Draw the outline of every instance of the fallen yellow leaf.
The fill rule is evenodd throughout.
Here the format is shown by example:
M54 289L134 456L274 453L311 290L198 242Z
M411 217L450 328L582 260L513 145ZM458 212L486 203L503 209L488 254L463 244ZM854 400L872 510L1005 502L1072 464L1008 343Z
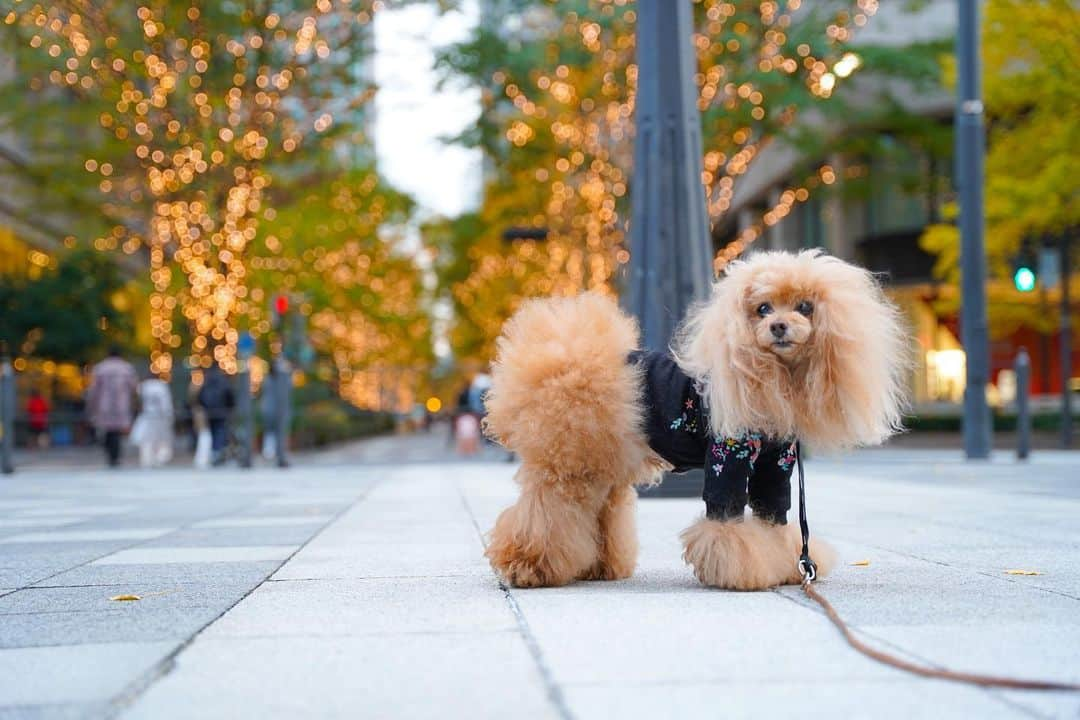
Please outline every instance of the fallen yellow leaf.
M137 601L141 600L141 596L130 594L121 594L109 598L110 600L115 601L124 602Z
M1030 570L1014 569L1004 570L1005 574L1013 575L1028 576L1037 576L1044 574L1040 571Z
M870 565L870 560L866 559L867 560L862 560L856 561L851 563L852 566L857 566L864 567Z

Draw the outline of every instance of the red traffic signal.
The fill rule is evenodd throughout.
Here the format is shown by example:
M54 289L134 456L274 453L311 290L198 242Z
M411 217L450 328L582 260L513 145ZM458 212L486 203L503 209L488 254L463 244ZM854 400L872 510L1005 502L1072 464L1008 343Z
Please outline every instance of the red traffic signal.
M289 304L289 299L287 295L281 294L275 297L274 302L274 310L279 315L284 315L288 312Z

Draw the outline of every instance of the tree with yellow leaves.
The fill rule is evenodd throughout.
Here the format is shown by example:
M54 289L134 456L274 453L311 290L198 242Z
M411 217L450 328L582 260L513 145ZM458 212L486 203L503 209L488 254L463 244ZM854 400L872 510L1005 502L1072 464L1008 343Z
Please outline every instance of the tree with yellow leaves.
M985 170L986 248L992 279L987 296L991 330L998 336L1013 332L1021 323L1046 333L1056 328L1057 318L1032 299L1025 298L1013 287L1011 262L1024 242L1057 238L1080 227L1080 185L1075 172L1080 165L1080 126L1075 119L1080 103L1080 86L1074 81L1076 58L1080 56L1080 9L1070 0L987 0L984 6L982 34L983 91L988 130ZM936 273L952 285L959 284L959 231L954 224L940 224L929 227L921 241L924 248L937 255ZM951 60L945 64L951 82L955 72Z

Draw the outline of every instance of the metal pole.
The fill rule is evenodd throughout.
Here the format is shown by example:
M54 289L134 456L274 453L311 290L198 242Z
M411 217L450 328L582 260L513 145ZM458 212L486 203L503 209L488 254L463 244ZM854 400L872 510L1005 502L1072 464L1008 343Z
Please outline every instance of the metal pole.
M15 426L14 421L16 411L15 374L10 358L5 355L0 358L0 471L4 474L10 474L14 472L14 463L13 459Z
M635 115L636 132L632 197L630 278L627 287L627 307L639 319L645 348L665 351L675 329L692 302L706 297L712 276L712 251L701 176L703 171L700 114L696 105L697 93L692 79L697 67L692 45L693 6L690 0L638 0L636 40L638 75Z
M276 370L274 374L274 381L276 424L276 458L277 466L283 468L288 467L290 463L287 456L287 446L289 441L291 406L292 367L290 363L282 354L274 359Z
M1027 459L1030 452L1030 441L1031 421L1029 400L1030 390L1030 377L1031 365L1030 358L1025 348L1021 347L1016 357L1014 367L1016 378L1017 431L1018 437L1017 457L1022 460Z
M958 70L955 140L956 146L956 181L960 204L962 300L961 311L962 341L966 356L966 378L963 431L967 459L984 459L989 457L991 446L991 418L985 392L989 377L989 347L986 299L987 265L984 246L983 177L984 133L981 94L981 68L979 58L979 0L958 0L957 66Z
M250 374L250 360L246 357L240 357L238 364L238 371L236 375L237 388L238 392L237 403L241 421L239 466L243 468L252 468L252 444L254 433L254 418Z
M1073 431L1071 393L1070 382L1071 378L1072 352L1071 334L1072 325L1069 283L1071 271L1070 254L1070 229L1062 235L1060 242L1061 311L1060 326L1062 397L1062 445L1066 448L1071 448Z

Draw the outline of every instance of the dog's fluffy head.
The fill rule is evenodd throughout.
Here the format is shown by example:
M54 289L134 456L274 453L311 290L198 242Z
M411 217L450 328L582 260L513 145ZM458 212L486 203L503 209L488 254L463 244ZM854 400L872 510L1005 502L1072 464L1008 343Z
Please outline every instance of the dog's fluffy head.
M693 309L677 336L673 351L682 369L697 381L709 405L712 428L719 434L734 437L753 430L780 437L797 437L823 452L879 443L900 428L907 351L899 315L871 273L817 250L797 253L762 252L728 266L725 276L715 283L711 298Z

